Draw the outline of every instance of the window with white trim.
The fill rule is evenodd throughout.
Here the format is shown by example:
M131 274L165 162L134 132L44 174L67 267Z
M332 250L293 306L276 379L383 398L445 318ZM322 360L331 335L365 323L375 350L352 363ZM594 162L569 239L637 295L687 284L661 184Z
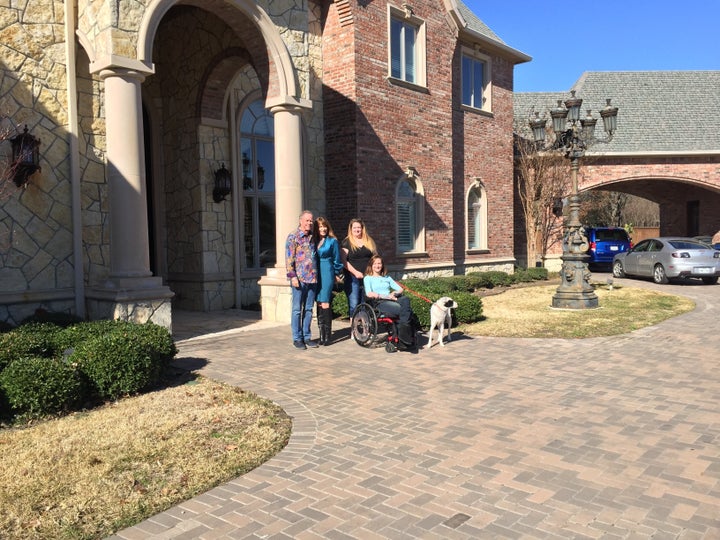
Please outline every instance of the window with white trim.
M481 183L477 182L467 191L467 207L466 211L467 235L467 251L487 249L487 200L484 188Z
M491 111L490 64L489 58L476 52L470 52L466 49L461 56L461 71L462 103L465 106L487 111Z
M425 67L425 23L412 15L412 9L408 6L404 12L389 5L389 78L425 87L426 82Z
M396 187L396 245L398 253L412 253L424 251L424 232L423 195L422 188L418 177L405 175L398 183Z
M242 190L241 229L241 267L247 270L273 267L276 261L275 244L275 176L274 120L271 114L265 109L263 101L259 99L250 103L242 112L239 123L240 139L240 163L243 171L240 182Z

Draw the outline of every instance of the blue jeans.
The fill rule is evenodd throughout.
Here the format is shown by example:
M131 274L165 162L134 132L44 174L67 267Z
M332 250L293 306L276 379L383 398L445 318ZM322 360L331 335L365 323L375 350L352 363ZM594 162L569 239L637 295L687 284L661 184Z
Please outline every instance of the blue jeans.
M363 301L363 281L348 272L345 272L344 287L348 302L348 315L351 319L357 305Z
M311 338L311 325L316 294L316 283L309 283L299 282L299 287L296 288L291 286L292 298L291 326L293 341L309 341Z

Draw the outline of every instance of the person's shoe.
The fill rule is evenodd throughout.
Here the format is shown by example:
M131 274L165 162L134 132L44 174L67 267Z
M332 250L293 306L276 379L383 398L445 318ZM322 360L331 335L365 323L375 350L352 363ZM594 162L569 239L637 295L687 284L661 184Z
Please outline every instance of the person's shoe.
M319 346L318 342L315 340L307 340L309 341L305 341L304 344L305 345L310 348L318 348Z
M293 342L293 346L297 349L301 350L305 350L307 348L305 343L303 341L299 340Z

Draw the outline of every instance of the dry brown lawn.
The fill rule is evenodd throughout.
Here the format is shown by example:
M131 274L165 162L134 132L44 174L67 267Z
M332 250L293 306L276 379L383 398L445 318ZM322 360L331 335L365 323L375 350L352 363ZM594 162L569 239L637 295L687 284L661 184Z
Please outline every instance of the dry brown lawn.
M497 295L483 297L483 314L487 319L474 324L463 325L458 329L468 334L499 337L570 338L583 338L621 334L651 325L694 309L695 305L693 301L683 297L635 287L595 285L595 291L599 300L599 309L570 310L552 309L551 302L558 284L512 289Z
M163 390L121 400L98 409L44 422L23 429L0 429L0 539L80 539L101 538L190 498L259 465L280 451L289 441L291 420L279 407L252 394L199 377Z

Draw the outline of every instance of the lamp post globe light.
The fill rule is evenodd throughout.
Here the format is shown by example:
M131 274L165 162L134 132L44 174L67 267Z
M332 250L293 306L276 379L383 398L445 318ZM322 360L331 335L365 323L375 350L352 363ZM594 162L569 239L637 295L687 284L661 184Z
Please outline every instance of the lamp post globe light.
M552 299L552 307L568 309L585 309L598 307L598 298L590 283L590 273L587 266L588 254L588 241L579 218L578 174L580 159L584 156L586 149L596 143L607 143L612 139L617 127L618 108L611 105L608 98L606 106L600 112L606 135L605 139L597 139L594 134L597 121L589 109L585 118L580 118L580 112L583 100L575 96L574 89L570 98L563 102L559 99L557 107L550 110L555 141L545 143L546 121L537 111L529 123L535 141L539 149L561 152L570 160L572 184L568 207L569 215L565 222L561 275L561 282Z

